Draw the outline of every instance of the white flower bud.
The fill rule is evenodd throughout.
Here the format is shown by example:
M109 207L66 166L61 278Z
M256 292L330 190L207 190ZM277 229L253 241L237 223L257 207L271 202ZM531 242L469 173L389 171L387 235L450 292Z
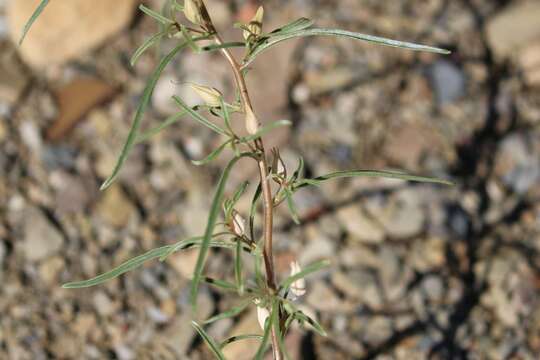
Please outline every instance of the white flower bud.
M192 88L204 101L208 106L213 107L221 107L221 100L222 94L216 89L211 87L203 86L195 84L189 84Z
M245 225L246 223L244 218L236 211L233 212L232 223L232 229L235 235L239 236L243 236L245 233Z
M243 35L245 40L248 40L250 36L254 35L255 36L259 36L262 32L262 26L264 14L264 10L262 6L260 6L257 11L255 15L247 26L249 30L250 31L244 30Z
M260 128L260 124L257 118L251 109L251 108L247 107L246 112L246 116L245 120L246 124L246 128L247 132L251 135L255 135L259 129Z
M305 280L306 279L302 278L293 282L290 287L291 292L294 296L295 298L303 296L306 292L306 285ZM293 261L290 265L291 269L291 276L293 276L301 272L302 271L300 266L298 262L297 261Z
M199 7L194 0L185 0L184 3L184 13L187 19L193 23L199 25L203 23L201 12Z
M266 321L270 315L269 311L266 308L257 306L257 316L259 324L262 330L264 331Z

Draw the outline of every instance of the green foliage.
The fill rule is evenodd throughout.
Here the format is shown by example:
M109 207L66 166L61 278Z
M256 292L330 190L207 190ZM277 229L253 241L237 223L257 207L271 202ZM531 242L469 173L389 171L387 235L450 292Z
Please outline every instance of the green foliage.
M47 5L48 5L49 1L50 0L41 0L41 1L25 25L23 29L22 34L19 41L20 46L23 42L30 29L34 23L44 10Z
M194 309L199 287L202 282L229 293L237 293L242 299L239 305L205 320L205 324L237 316L253 303L265 311L270 308L270 315L262 325L264 335L250 334L231 337L219 344L196 322L191 323L217 359L225 359L221 349L234 342L255 338L261 342L254 358L263 359L272 336L273 349L289 357L283 341L292 322L309 325L318 334L326 337L326 332L318 322L301 311L287 297L305 277L330 265L327 259L317 262L295 272L283 280L277 290L265 261L266 275L262 271L264 259L273 255L264 253L264 243L256 238L254 222L259 204L263 200L266 211L286 202L294 222L300 223L293 197L296 191L307 186L316 186L333 179L360 177L377 177L449 185L453 185L450 181L392 171L367 170L340 171L309 179L304 178L304 161L300 156L296 170L288 177L280 158L278 150L273 150L274 160L272 166L268 166L262 138L277 128L291 125L290 121L280 120L258 128L254 125L247 136L238 136L233 129L231 114L238 113L254 115L243 83L250 64L262 53L286 40L314 36L328 36L346 38L410 50L449 54L444 49L337 29L313 28L313 20L301 18L267 33L262 33L262 8L258 17L247 24L234 24L245 33L246 41L223 42L216 32L201 0L184 2L185 7L174 0L166 0L160 13L142 5L138 8L158 23L160 30L147 39L134 53L130 61L133 66L147 50L158 45L165 38L172 38L177 42L174 48L160 60L145 87L126 140L111 174L101 186L102 191L114 182L133 147L174 124L187 115L200 124L226 139L204 159L193 161L193 165L206 165L217 159L228 146L233 150L234 156L222 172L213 197L204 235L187 239L174 244L160 247L128 260L111 270L88 280L66 283L63 287L68 289L89 287L104 283L155 259L163 261L176 252L187 248L200 248L194 271L190 296L191 303ZM175 95L172 100L180 107L180 111L166 119L159 125L144 132L138 132L158 80L167 65L187 47L197 53L221 51L232 65L238 87L235 101L229 105L217 89L207 88L194 84L196 90L207 91L206 104L191 107ZM234 228L237 211L235 207L248 188L248 182L240 183L231 198L225 199L225 187L237 161L247 157L257 160L262 177L253 195L249 212L249 234ZM234 264L234 282L224 279L214 279L204 275L204 268L210 248L223 248L233 250ZM20 44L49 1L42 0L23 28ZM242 260L243 252L252 255L254 262L254 280L246 271ZM233 59L228 49L243 47L246 51L241 65ZM269 204L268 196L262 199L263 187L266 195L271 192L268 184L271 179L279 185ZM206 110L223 121L218 125L201 115L199 110ZM176 21L176 13L184 11L188 19L197 20L185 25ZM219 211L223 209L224 223L218 223ZM219 224L226 226L222 232L215 232ZM265 171L269 173L268 177L262 176Z
M225 360L225 357L221 350L221 348L214 340L214 339L209 336L199 324L194 321L192 321L192 325L202 338L206 344L216 357L216 358L221 360Z

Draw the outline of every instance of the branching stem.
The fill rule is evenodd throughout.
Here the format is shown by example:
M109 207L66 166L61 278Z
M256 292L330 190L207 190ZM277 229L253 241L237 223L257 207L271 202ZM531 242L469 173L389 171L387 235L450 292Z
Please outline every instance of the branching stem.
M275 276L273 257L273 241L272 237L273 233L273 198L268 171L268 165L263 140L260 138L255 141L255 147L259 153L258 166L263 195L264 221L264 239L263 256L265 265L267 286L273 294L277 291ZM240 92L244 112L251 111L253 112L253 108L241 66L226 47L220 50L229 63L233 71L236 83ZM273 326L271 331L273 356L274 360L282 360L282 355L279 346L279 338ZM214 37L216 44L221 45L224 43L219 34L215 32Z

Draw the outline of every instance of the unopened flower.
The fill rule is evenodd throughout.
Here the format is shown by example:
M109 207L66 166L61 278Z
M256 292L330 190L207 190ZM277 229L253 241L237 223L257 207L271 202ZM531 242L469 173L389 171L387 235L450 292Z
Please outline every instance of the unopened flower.
M265 330L265 325L266 321L270 315L269 311L264 307L257 306L257 315L258 321L260 326L263 331Z
M262 32L262 26L264 14L264 10L262 6L260 6L257 11L255 15L251 20L247 26L248 30L244 30L243 35L245 40L247 40L252 36L259 36Z
M290 289L291 293L296 297L300 297L304 295L306 292L306 285L305 280L304 278L300 278L295 281L291 284ZM293 261L290 265L291 269L291 276L293 276L301 272L302 271L300 266L298 262L297 261Z
M189 84L192 88L204 101L208 106L213 107L221 107L221 102L222 94L216 89L211 87L194 84Z
M246 112L246 116L245 120L246 124L246 128L247 132L251 135L255 135L259 129L260 128L260 124L257 118L253 112L251 108L247 107Z
M201 11L198 4L197 4L195 0L185 0L184 3L184 13L187 19L193 23L199 25L201 25L203 22Z
M278 149L272 149L273 159L272 169L273 173L277 175L282 178L286 178L287 175L285 165L281 157Z
M231 229L236 236L242 237L245 233L245 223L246 223L244 219L238 212L234 210L232 220Z

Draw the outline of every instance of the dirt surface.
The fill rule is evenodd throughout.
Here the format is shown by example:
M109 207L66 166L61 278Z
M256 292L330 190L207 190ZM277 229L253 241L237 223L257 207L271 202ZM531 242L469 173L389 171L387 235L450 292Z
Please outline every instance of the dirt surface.
M294 169L298 155L304 156L309 177L352 168L396 169L454 180L455 188L370 179L340 180L298 192L295 196L303 224L294 225L285 207L277 211L275 243L277 269L281 277L288 275L290 261L296 258L303 265L328 257L333 267L307 279L307 294L299 300L302 308L320 321L330 335L323 339L307 329L294 328L286 342L294 359L537 359L540 351L540 33L537 1L482 0L336 1L265 1L267 30L302 16L317 19L317 24L444 47L453 51L449 56L422 54L357 42L319 38L297 40L272 50L254 62L249 82L260 118L267 122L289 118L294 124L289 131L279 131L266 143L280 146L284 160ZM0 284L0 359L211 359L211 355L190 326L189 278L198 254L183 251L162 263L156 261L104 285L82 290L62 290L61 283L91 277L147 250L203 233L214 185L231 154L227 153L210 166L198 168L189 162L209 153L221 140L187 118L134 149L114 187L99 193L99 185L111 172L147 80L157 62L174 44L165 40L157 51L148 51L134 68L128 64L132 51L157 28L153 21L135 12L130 24L71 61L34 70L17 55L6 17L7 1L0 0ZM196 55L188 51L171 63L157 86L142 127L156 126L177 109L169 97L175 93L191 104L199 99L183 84L196 81L230 92L234 84L226 64L218 55ZM242 35L225 24L251 16L256 5L239 1L213 1L212 15L228 40ZM254 306L235 320L225 320L208 327L209 334L221 340L240 332L260 332ZM201 288L198 320L234 306L235 297L208 287ZM234 278L231 253L214 252L206 270L213 277ZM256 174L251 162L241 163L227 191L229 195L240 182L251 178L250 195L255 188ZM245 342L226 349L229 359L249 358L256 343ZM248 212L249 200L241 201L239 211Z

